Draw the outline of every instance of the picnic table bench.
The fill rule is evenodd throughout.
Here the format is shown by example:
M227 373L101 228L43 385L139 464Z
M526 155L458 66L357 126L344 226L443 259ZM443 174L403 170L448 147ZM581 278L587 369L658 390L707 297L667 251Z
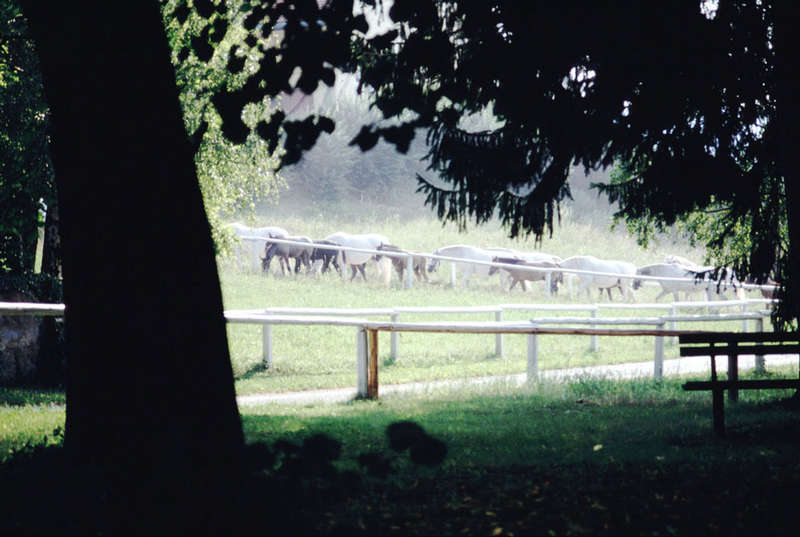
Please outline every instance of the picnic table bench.
M725 431L723 391L728 390L728 398L730 402L738 401L738 390L757 389L800 389L800 378L791 378L739 380L738 357L744 355L763 356L767 354L775 355L800 354L800 333L753 332L749 333L712 332L679 335L680 357L697 356L709 356L711 361L711 381L690 381L683 384L682 389L689 391L699 391L708 390L712 392L713 422L715 432L720 435L724 435ZM728 369L727 380L718 380L715 356L728 356Z

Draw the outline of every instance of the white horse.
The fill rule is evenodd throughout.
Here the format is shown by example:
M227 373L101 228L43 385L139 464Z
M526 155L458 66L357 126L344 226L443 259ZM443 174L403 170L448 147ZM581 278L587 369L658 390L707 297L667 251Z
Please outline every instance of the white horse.
M501 256L514 257L516 251L511 249L503 248L479 248L474 246L464 245L450 245L437 249L432 253L435 255L458 258L473 261L478 261L491 262L494 257ZM470 277L474 274L485 276L489 275L490 266L465 262L454 262L456 267L462 274L461 286L469 286ZM437 270L440 264L440 260L433 258L428 265L428 272L433 272Z
M632 263L615 260L602 260L592 256L581 255L572 257L562 260L558 265L563 268L617 274L624 276L636 276L636 267ZM611 289L617 287L626 299L633 301L633 278L595 275L591 274L575 274L580 284L577 292L578 296L585 290L587 295L590 298L590 287L600 288L600 297L605 288L611 301Z
M556 263L560 263L563 259L560 257L555 255L542 252L518 252L515 256L529 263L547 262Z
M699 284L706 293L707 300L728 300L727 291L732 288L736 297L741 300L746 299L746 294L737 275L730 269L724 268L724 277L717 280L711 278L712 272L716 267L709 265L701 266L687 259L677 255L667 255L665 259L667 264L673 264L690 271L691 276L706 282L705 284Z
M717 279L712 278L712 272L715 268L707 267L702 270L697 272L697 275L702 276L705 283L704 287L708 301L717 300L728 300L727 291L732 290L735 298L742 300L746 299L746 294L741 282L735 272L728 268L722 268L722 275L718 275Z
M689 300L689 295L707 291L707 285L703 281L695 279L697 272L691 270L681 264L671 263L645 265L637 269L636 273L647 276L671 278L683 278L692 281L669 281L659 280L662 290L660 294L655 297L656 302L663 296L672 293L675 301L679 301L679 293L683 291L685 300ZM638 289L642 284L642 280L635 280L633 284L633 289Z
M249 250L253 261L253 266L257 267L260 253L266 251L266 239L271 238L276 238L280 239L288 236L288 233L283 227L271 226L252 228L238 222L234 222L227 225L238 237L256 237L263 240L240 240L239 244L234 248L238 266L242 266L241 258L243 253Z
M352 234L344 232L337 232L325 237L325 240L339 246L373 250L384 244L389 244L388 238L379 234ZM349 265L352 272L351 281L356 277L357 273L361 273L362 277L366 282L365 265L370 260L375 261L376 254L348 251L340 251L337 255L337 261L340 266ZM387 285L391 281L391 260L384 255L380 261L376 261L378 274Z
M665 255L665 264L674 264L683 266L692 269L694 269L701 266L691 261L684 257L677 255L671 254L673 255Z

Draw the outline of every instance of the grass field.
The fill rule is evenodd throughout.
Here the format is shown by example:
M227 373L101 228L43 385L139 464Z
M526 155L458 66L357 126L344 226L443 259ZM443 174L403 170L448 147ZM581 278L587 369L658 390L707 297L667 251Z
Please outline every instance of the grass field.
M300 275L283 276L273 271L269 276L237 269L229 258L219 261L225 309L252 309L279 307L383 308L405 306L483 306L510 303L588 303L585 297L571 299L565 291L554 297L547 296L540 281L525 294L517 289L510 293L502 287L499 275L488 278L475 277L467 289L449 287L449 268L445 262L429 284L416 282L411 290L403 288L396 276L388 287L376 281L344 281L332 272L317 278ZM228 334L238 394L355 386L355 329L338 327L273 327L274 368L265 371L262 361L261 327L254 325L229 325ZM495 356L494 335L400 334L398 360L389 359L389 334L380 333L380 383L399 383L525 372L526 340L524 335L505 335L505 357ZM425 217L403 222L389 214L383 219L356 221L329 221L320 217L304 222L292 218L278 222L291 232L320 238L340 229L356 232L382 233L402 247L428 252L447 244L463 243L487 246L505 246L527 251L537 248L531 240L510 240L499 225L488 225L463 233ZM644 250L621 232L611 232L586 225L564 223L551 240L546 238L541 250L565 257L578 254L591 254L603 258L628 260L638 265L663 261L665 254L676 253L699 261L703 258L697 250L666 241L654 250ZM548 336L540 338L540 368L546 369L653 360L653 337L622 338L600 337L598 352L589 351L589 337ZM401 321L494 320L493 313L472 314L410 314L401 316ZM503 320L524 320L539 316L588 316L587 312L506 312ZM600 317L652 317L660 314L651 310L601 310ZM650 302L659 293L659 287L647 286L636 292L636 302ZM741 321L702 324L703 329L740 330ZM676 346L666 345L666 358L677 356ZM681 313L704 313L700 309Z

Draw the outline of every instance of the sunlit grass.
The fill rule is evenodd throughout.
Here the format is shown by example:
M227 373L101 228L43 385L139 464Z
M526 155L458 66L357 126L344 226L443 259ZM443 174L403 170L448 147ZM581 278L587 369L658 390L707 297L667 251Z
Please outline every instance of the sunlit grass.
M313 434L322 432L340 440L347 454L374 450L387 450L384 428L393 421L414 420L448 445L448 459L441 471L450 471L534 464L541 467L589 462L605 465L615 461L629 463L680 463L720 455L726 447L713 442L710 394L684 391L679 387L685 378L656 381L651 379L619 380L586 378L567 383L542 382L530 388L499 382L493 385L452 388L444 387L421 393L383 395L380 401L356 401L348 404L268 405L242 408L247 441L274 441L277 437L298 441ZM732 435L744 434L754 427L769 427L784 420L796 421L793 411L772 404L788 394L779 391L743 391L740 403L726 408L728 428Z
M63 406L34 405L24 406L6 406L0 403L0 463L6 460L17 450L21 449L26 445L49 444L57 441L54 435L54 430L58 428L63 431L65 422L65 410Z

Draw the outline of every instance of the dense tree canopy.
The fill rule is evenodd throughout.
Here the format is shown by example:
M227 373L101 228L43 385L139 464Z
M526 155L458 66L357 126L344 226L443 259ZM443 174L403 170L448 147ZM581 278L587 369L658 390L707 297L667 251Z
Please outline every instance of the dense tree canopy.
M712 246L721 247L748 223L751 244L731 261L740 274L761 281L774 274L784 283L784 296L790 298L791 241L781 246L781 236L791 239L789 184L786 162L793 115L789 98L796 83L788 47L789 10L781 17L769 2L596 3L444 2L430 1L362 2L357 7L382 13L385 31L368 33L363 15L353 16L349 2L244 3L244 26L262 34L278 25L283 33L277 46L261 47L262 61L240 91L224 91L213 99L223 119L223 132L233 140L245 138L247 131L239 117L242 104L266 92L259 90L261 80L288 80L286 88L312 92L320 81L331 84L337 68L358 72L363 87L371 88L383 119L364 126L354 141L366 151L382 138L404 152L419 129L427 134L429 168L445 181L444 185L419 174L420 188L441 217L464 224L470 217L481 223L497 213L513 235L551 231L559 203L571 194L565 178L574 163L590 169L624 162L631 172L625 180L601 189L621 204L621 216L670 225L683 216L710 207L726 214L711 230ZM278 113L258 124L256 131L273 143L284 133L285 163L294 162L333 122L320 117L288 122ZM464 118L491 108L499 126L479 131L465 127ZM775 319L781 327L797 317L787 299ZM277 86L265 91L271 95L283 88Z

